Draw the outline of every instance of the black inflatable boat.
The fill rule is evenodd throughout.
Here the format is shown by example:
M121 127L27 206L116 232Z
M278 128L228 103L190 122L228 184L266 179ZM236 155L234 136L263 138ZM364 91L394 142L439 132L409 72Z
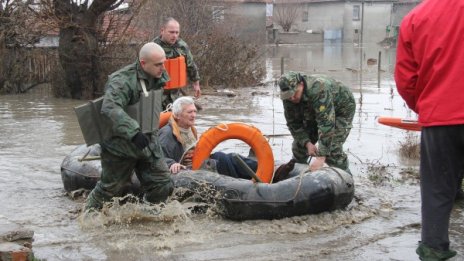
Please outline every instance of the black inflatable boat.
M352 176L344 171L336 168L323 168L314 172L309 172L307 165L296 164L288 179L273 184L261 183L255 183L249 180L233 178L205 170L185 171L172 176L176 188L180 188L196 195L197 197L216 204L216 211L224 217L234 220L265 219L274 219L308 214L312 214L344 208L352 201L354 194L354 182ZM61 165L61 174L64 187L67 192L79 189L92 189L100 178L101 168L99 157L100 153L100 145L87 146L82 144L66 156ZM131 185L133 189L137 189L138 181L134 179Z

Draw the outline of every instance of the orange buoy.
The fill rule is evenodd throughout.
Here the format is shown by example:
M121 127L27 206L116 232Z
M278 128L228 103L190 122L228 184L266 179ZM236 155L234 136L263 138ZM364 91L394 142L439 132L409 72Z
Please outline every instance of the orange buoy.
M266 139L262 134L260 130L253 126L242 123L229 123L227 124L221 124L211 128L202 134L196 145L193 155L192 162L192 169L195 170L199 169L203 162L205 160L210 157L212 150L220 143L225 140L232 139L238 139L248 144L254 152L258 162L258 166L256 174L264 183L271 183L273 178L274 166L274 159L271 147Z
M159 124L159 128L161 128L165 126L168 122L170 117L171 117L172 113L171 111L163 111L165 112L161 112L160 115Z
M185 57L181 55L181 56L174 58L170 59L166 59L164 65L168 74L171 80L167 82L164 88L164 89L168 90L171 89L175 89L183 87L187 85L186 68L186 66Z
M418 120L406 119L399 118L393 117L379 117L378 120L379 123L385 125L412 131L420 131L422 127L421 127L417 121Z

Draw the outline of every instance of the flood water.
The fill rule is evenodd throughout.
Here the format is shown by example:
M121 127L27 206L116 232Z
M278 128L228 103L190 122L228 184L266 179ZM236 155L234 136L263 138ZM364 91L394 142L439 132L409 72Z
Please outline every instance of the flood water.
M90 220L82 219L79 213L83 199L72 200L64 192L60 174L60 165L64 157L83 141L73 110L81 101L52 98L45 89L37 89L26 95L0 96L0 224L15 223L34 231L33 251L38 258L49 260L418 260L415 251L420 235L420 198L417 178L418 160L403 158L398 149L407 141L417 142L419 134L381 125L376 120L377 116L414 117L397 93L393 77L394 49L384 49L375 44L360 48L351 44L314 44L309 45L268 46L267 70L267 85L233 90L238 96L204 95L198 101L204 108L198 115L197 125L200 133L220 123L238 121L253 124L268 136L277 162L287 162L291 157L291 137L286 127L277 87L273 83L280 73L283 56L284 70L295 70L332 75L350 85L357 101L357 110L352 131L344 148L348 151L356 188L355 199L345 210L269 221L262 220L237 222L224 219L211 211L201 214L191 214L184 205L174 201L169 202L162 217L145 216L137 212L137 206L131 205L110 209L107 213ZM463 217L464 204L460 201L452 212L450 235L452 248L458 251L458 256L451 260L464 260ZM241 141L232 140L220 144L217 149L247 154L249 147ZM369 58L377 59L381 51L381 72L379 78L377 65L366 65Z

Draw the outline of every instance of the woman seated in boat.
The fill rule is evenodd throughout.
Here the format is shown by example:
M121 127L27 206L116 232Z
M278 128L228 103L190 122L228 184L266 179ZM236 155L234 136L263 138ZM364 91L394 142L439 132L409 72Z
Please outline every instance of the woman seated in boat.
M193 154L193 150L198 139L197 132L195 126L195 122L197 111L194 101L191 97L185 96L175 100L172 107L172 115L167 123L159 132L159 138L164 154L166 162L172 174L178 173L181 170L191 168ZM205 161L204 167L217 172L221 174L237 178L252 179L234 158L235 153L216 152L210 155L210 159ZM257 169L257 161L248 157L239 156L255 173Z

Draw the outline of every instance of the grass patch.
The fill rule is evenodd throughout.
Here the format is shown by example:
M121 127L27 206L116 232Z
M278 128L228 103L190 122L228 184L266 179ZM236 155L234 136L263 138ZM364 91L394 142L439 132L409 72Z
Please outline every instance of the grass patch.
M399 150L400 156L410 159L416 159L416 160L420 159L420 142L419 137L416 133L410 132L408 132L404 140L399 142L400 147Z
M368 179L375 185L379 185L387 183L391 181L392 177L391 173L389 173L388 169L388 165L384 165L382 164L378 161L374 162L371 162L367 163Z

